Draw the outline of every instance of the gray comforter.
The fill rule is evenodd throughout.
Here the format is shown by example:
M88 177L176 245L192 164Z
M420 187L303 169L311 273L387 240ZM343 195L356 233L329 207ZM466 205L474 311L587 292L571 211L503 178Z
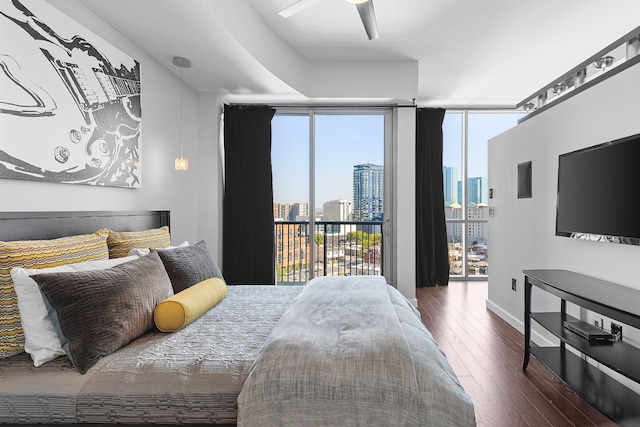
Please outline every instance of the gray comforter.
M418 313L396 289L388 285L383 277L325 277L312 280L287 310L270 335L252 367L238 399L238 425L243 427L258 426L457 426L474 426L475 420L473 404L461 385L446 358L420 320Z
M302 287L246 286L228 286L228 296L197 320L180 331L167 334L157 331L146 334L114 353L102 359L84 375L76 371L67 357L62 357L35 368L29 356L25 353L0 360L0 424L70 423L175 424L234 424L237 416L237 397L253 362L270 332Z

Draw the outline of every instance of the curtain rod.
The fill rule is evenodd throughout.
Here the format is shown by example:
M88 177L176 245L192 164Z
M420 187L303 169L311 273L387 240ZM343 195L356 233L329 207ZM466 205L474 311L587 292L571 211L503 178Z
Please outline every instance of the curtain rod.
M274 108L291 109L375 109L398 108L417 108L417 105L393 104L367 105L334 105L290 104L274 104L262 103L258 104L240 103L230 103L231 106L242 106L263 105Z
M470 107L422 107L418 105L404 104L358 105L317 105L295 104L271 104L229 103L230 106L251 106L262 105L274 108L289 109L375 109L398 108L439 108L444 109L449 112L472 111L481 111L492 112L511 111L516 112L520 110L512 106L492 106Z

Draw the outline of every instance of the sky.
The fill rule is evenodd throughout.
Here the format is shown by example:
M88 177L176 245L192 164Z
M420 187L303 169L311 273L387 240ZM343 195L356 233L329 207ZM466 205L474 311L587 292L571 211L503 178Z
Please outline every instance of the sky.
M315 142L316 210L320 210L325 201L340 199L353 200L353 169L355 165L368 163L384 165L384 116L380 114L346 115L334 114L329 115L315 113ZM272 160L274 195L274 202L284 203L309 202L309 120L307 116L276 115L272 121Z
M315 113L315 142L316 210L321 210L324 202L339 199L352 200L353 166L366 163L384 165L384 116L378 113L356 115ZM277 114L272 121L272 158L274 202L285 203L309 202L309 119L307 113L297 115ZM471 113L468 120L469 132L469 177L487 177L487 140L514 126L521 114ZM444 144L443 165L461 167L462 113L446 113L443 125Z
M473 112L468 115L468 177L487 177L488 158L487 154L487 141L495 136L516 125L518 119L524 115L520 113L512 113L504 114L487 112L483 113ZM457 167L460 175L462 160L462 112L457 112L446 113L443 125L443 166L450 166Z

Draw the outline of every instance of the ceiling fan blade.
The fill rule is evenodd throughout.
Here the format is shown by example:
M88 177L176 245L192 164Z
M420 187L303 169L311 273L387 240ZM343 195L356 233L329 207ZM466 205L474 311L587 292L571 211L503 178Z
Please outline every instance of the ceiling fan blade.
M371 40L379 38L377 23L373 4L373 0L369 0L363 3L356 4L357 9L362 21L369 40Z
M316 3L321 0L298 0L279 12L279 15L285 18L288 18L300 12Z

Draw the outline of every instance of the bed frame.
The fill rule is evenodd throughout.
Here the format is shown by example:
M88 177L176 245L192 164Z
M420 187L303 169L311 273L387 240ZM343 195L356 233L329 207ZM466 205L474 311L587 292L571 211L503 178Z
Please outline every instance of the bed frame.
M170 211L165 210L157 211L54 211L32 212L0 212L0 241L21 240L50 239L81 234L90 234L102 228L107 228L117 231L138 231L166 226L170 226ZM103 425L107 427L107 424L81 424L74 424L75 427ZM63 424L38 424L39 427L58 426ZM23 427L28 427L30 424L22 424ZM198 424L191 424L192 427Z
M137 231L165 226L170 226L170 211L60 211L56 212L0 212L0 241L21 240L50 239L73 235L93 233L102 228L107 228L117 231Z

